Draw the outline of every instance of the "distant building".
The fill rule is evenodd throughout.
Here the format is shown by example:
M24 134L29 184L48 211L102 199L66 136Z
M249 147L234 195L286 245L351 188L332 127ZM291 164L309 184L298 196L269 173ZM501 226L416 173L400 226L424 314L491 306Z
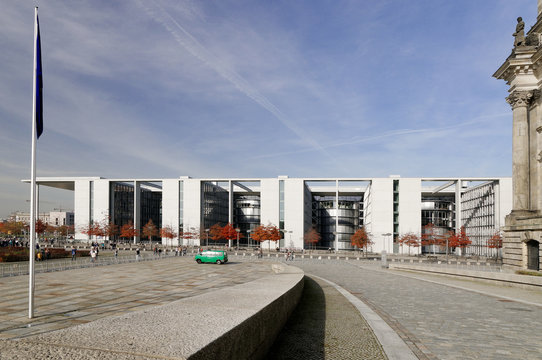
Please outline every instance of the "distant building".
M277 245L282 248L305 249L304 234L313 227L322 235L317 248L340 250L353 250L349 239L355 231L363 226L371 235L373 243L370 250L377 252L400 253L409 249L399 249L398 237L409 232L421 235L425 224L432 223L443 233L459 230L463 225L474 244L466 252L482 256L492 254L487 245L488 239L504 225L504 217L512 208L512 182L510 178L403 178L396 176L385 178L292 178L280 176L276 178L220 179L200 179L185 177L173 179L106 179L98 177L76 177L38 178L37 183L41 186L51 186L74 191L74 204L76 240L89 240L80 230L95 222L111 221L119 226L132 222L137 229L141 229L151 218L156 227L170 226L178 233L189 232L198 234L194 239L175 238L172 244L199 245L206 242L206 230L218 223L222 226L229 223L240 230L240 242L242 246L250 245L249 234L260 224L272 224L280 228L284 235ZM441 251L427 248L426 252ZM414 253L422 249L411 249ZM133 241L141 241L136 236ZM162 239L163 244L170 240Z
M75 216L74 212L60 211L53 211L51 212L40 212L39 218L43 223L50 224L56 226L63 226L61 225L73 226L75 222ZM30 223L30 213L17 211L10 215L9 220L12 221L22 222L26 224Z

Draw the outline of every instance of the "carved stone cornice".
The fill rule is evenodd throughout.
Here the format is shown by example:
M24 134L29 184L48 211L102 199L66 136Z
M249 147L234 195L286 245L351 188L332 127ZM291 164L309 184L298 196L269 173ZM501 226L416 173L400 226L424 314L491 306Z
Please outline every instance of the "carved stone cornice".
M512 109L519 107L528 107L534 99L538 99L540 96L540 90L530 90L524 91L516 90L509 95L505 100L511 105Z

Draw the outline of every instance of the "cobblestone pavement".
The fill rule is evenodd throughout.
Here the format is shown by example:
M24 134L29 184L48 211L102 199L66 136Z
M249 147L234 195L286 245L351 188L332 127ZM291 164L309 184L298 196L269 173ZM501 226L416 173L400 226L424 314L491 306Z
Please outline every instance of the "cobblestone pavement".
M48 273L35 274L35 319L28 319L28 276L21 276L0 278L0 339L21 338L92 321L99 318L131 312L168 303L176 300L219 288L248 282L272 273L269 263L240 263L233 259L226 265L206 264L198 265L190 255L185 257L173 257L152 261L87 268ZM0 354L3 348L0 341Z
M506 298L491 296L491 287L471 280L469 287L480 292L474 292L462 288L443 285L448 281L446 277L433 277L432 283L403 273L380 269L377 264L336 261L325 262L303 261L294 261L293 265L300 267L308 274L314 274L334 282L346 289L366 303L386 321L403 339L420 359L542 359L542 291L531 291L524 297L525 290L515 288L499 289L497 296L502 296L506 293ZM520 300L527 297L532 304L514 301L514 297Z
M382 360L387 359L380 344L371 329L354 306L341 294L329 284L317 278L306 277L304 290L300 303L292 315L267 356L266 360L285 359L302 359L306 360L333 359L348 359L363 360L367 359Z

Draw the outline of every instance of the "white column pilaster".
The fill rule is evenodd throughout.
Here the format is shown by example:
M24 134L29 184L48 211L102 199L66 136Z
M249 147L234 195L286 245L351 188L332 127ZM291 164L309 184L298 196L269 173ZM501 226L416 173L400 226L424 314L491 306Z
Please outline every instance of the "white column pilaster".
M140 221L141 203L140 188L140 184L138 181L134 181L134 218L133 225L134 223L134 228L139 231L141 227ZM138 235L134 236L134 244L139 242L140 241L140 237L141 236Z
M507 99L508 103L512 106L513 112L513 139L512 143L513 147L513 210L529 210L529 163L528 106L533 96L533 91L514 91Z

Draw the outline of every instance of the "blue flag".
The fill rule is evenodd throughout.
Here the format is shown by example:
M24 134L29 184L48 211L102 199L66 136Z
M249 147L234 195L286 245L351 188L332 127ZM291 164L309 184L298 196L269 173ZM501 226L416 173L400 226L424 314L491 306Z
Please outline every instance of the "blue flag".
M36 82L35 87L36 91L35 96L35 110L36 126L37 138L39 138L43 131L43 87L42 74L41 51L40 39L39 20L36 13L37 34L36 39L36 47L35 51L36 55L36 64L35 75Z

